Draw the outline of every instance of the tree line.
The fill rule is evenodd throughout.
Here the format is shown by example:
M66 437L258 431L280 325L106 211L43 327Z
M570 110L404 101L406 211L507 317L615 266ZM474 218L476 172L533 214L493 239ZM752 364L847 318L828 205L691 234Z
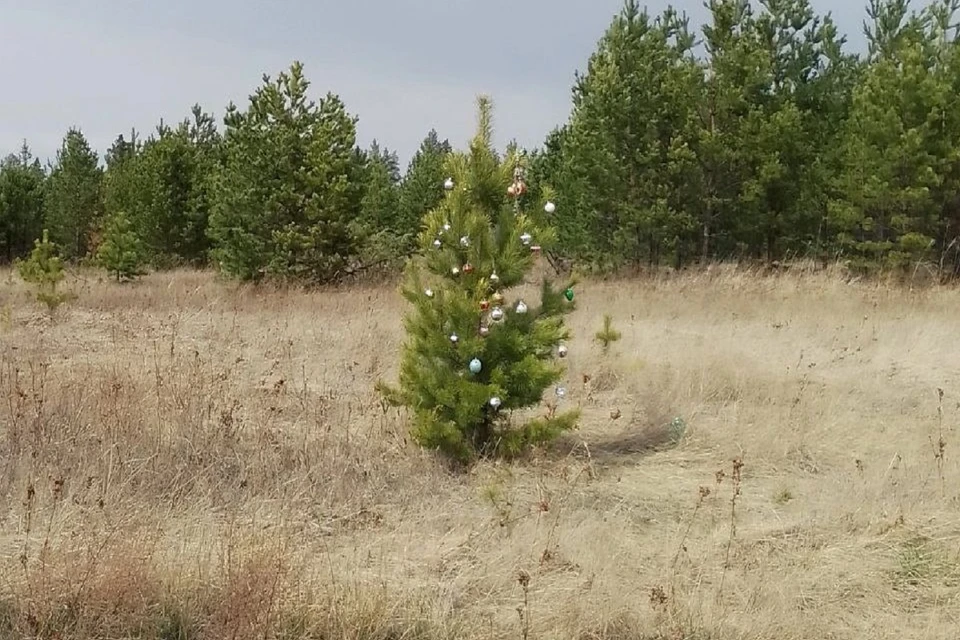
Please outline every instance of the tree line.
M926 263L948 277L960 274L960 49L956 19L960 0L938 0L916 9L906 0L869 0L863 26L868 50L855 55L829 15L817 15L807 0L707 0L709 16L698 35L673 7L656 16L627 0L574 82L570 118L527 154L530 198L537 198L542 185L552 185L559 206L552 215L560 255L599 270L636 265L684 265L717 260L782 261L801 257L824 262L842 260L856 270L911 269ZM101 160L78 128L68 131L52 165L44 168L26 145L0 163L0 260L11 261L28 253L45 228L66 261L97 260L120 276L138 273L139 267L212 266L237 279L288 278L310 282L331 282L413 252L423 215L442 199L447 141L431 130L403 172L394 153L376 143L361 149L356 140L357 119L334 92L312 101L302 64L296 62L275 78L266 77L244 107L228 104L221 126L199 106L174 127L162 122L145 140L136 130L118 137Z

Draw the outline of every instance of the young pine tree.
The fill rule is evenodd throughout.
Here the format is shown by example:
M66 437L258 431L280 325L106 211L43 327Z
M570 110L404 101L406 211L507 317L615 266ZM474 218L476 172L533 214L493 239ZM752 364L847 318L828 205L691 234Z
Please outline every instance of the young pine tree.
M575 410L557 415L553 406L544 416L530 418L520 425L511 424L511 413L540 404L545 390L559 381L565 371L554 356L567 354L563 341L569 337L562 316L573 309L572 282L562 291L545 278L540 289L540 303L510 295L510 290L522 282L541 254L554 240L555 233L545 222L542 211L553 212L550 188L543 189L542 201L525 212L522 156L512 147L501 163L491 145L491 102L485 96L479 99L479 127L467 153L457 151L446 158L446 194L440 204L425 214L419 239L420 253L408 262L403 294L413 307L405 319L408 338L403 348L398 388L380 385L388 402L413 410L415 440L424 447L436 449L464 463L479 455L517 455L530 445L544 442L573 427L580 413Z
M134 230L130 219L122 210L112 216L105 230L103 242L98 249L97 258L99 264L116 277L117 281L129 280L143 274L142 266L144 262L145 250L142 242Z
M16 264L19 274L24 281L34 285L36 299L46 305L52 314L60 304L70 298L70 294L58 291L58 286L65 277L62 259L59 257L56 245L50 241L48 230L44 229L42 233L42 240L38 239L34 241L34 247L28 259L18 260Z

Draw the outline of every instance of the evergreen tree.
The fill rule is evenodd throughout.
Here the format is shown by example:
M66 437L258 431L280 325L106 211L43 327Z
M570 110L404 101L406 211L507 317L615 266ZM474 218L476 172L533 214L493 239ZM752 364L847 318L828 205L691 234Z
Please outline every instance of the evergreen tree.
M956 0L942 0L919 13L907 14L907 3L899 0L873 0L869 11L874 23L866 27L870 48L870 62L855 89L843 147L845 171L840 177L839 197L832 203L831 220L840 251L857 267L872 268L877 266L906 267L920 260L936 259L960 234L960 154L960 102L957 91L960 86L960 61L953 18L960 5Z
M52 313L63 302L69 298L70 294L58 291L58 286L65 277L65 273L62 260L55 244L50 241L48 232L45 228L42 233L42 238L34 240L34 248L27 259L17 261L16 265L19 274L24 281L34 285L36 298L40 302L44 303Z
M416 241L419 234L423 212L431 210L438 206L443 197L444 165L447 156L452 150L448 140L440 140L436 130L431 130L424 139L408 165L406 172L401 182L398 207L398 217L394 225L406 240L404 249L412 251L416 246Z
M86 256L90 248L91 236L102 212L101 189L102 172L96 152L91 148L80 129L71 128L66 135L58 152L55 165L47 182L48 187L45 199L45 222L52 241L62 249L64 259L78 259Z
M308 83L301 63L294 63L288 72L282 72L274 82L266 75L263 84L250 98L249 107L245 112L230 104L225 119L224 164L217 180L217 196L207 232L214 244L213 254L225 274L245 280L256 280L268 275L317 283L327 282L345 275L354 267L363 237L358 222L360 202L355 179L359 171L355 153L356 119L348 114L342 101L331 93L317 103L307 100Z
M524 201L523 156L512 146L501 162L491 145L491 105L486 97L479 99L479 127L468 151L449 155L445 166L450 176L446 198L423 216L423 229L419 237L421 255L410 260L402 293L413 307L405 322L408 334L401 359L399 388L380 385L390 402L412 409L415 421L414 436L422 446L439 450L461 461L468 461L477 454L518 454L528 445L543 442L574 426L579 413L575 410L557 415L553 407L545 417L534 418L517 427L510 424L510 413L540 404L545 389L561 380L564 370L554 358L566 353L563 315L572 309L573 290L559 291L546 279L542 282L539 307L530 300L506 300L505 295L522 282L543 249L555 241L555 232L546 224L542 211L552 211L555 205L544 199L553 195L548 187L543 190L543 198L531 212L522 210L519 202Z
M143 244L135 232L127 214L121 211L111 216L106 227L102 241L98 249L97 258L99 264L116 277L118 282L131 279L143 274L144 251Z
M43 202L46 175L38 160L33 157L26 143L24 143L19 154L9 156L0 163L0 259L9 263L28 252L33 242L40 236L43 220Z

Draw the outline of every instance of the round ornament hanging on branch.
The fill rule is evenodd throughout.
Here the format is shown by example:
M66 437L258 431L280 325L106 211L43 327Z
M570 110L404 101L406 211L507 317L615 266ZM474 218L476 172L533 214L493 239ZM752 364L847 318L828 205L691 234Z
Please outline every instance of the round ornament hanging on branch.
M574 292L572 288L567 288L564 293L565 298L569 301L572 301L574 298Z
M560 345L558 348L558 353L559 357L564 358L565 358L568 352L568 348L564 345Z
M522 244L526 246L530 244L532 238L531 234L524 232L520 237Z
M549 214L553 214L556 210L556 206L552 201L548 201L545 205L544 207L544 211Z
M504 314L503 310L499 307L495 307L491 312L491 319L496 322L502 321Z
M479 304L481 311L485 311L489 309L490 305L489 301L485 300L481 300Z
M432 289L428 288L426 289L425 289L424 293L427 298L432 298L434 297L434 293Z
M469 237L465 235L460 238L460 242L461 246L465 247L469 247L470 245L470 241Z
M489 401L489 405L494 409L498 409L501 405L501 401L499 397L493 396L495 397L491 397Z
M474 269L474 267L469 263L465 263L462 269L463 273L467 274L471 273Z
M489 327L485 325L481 324L479 328L479 335L482 337L487 337L489 334Z
M450 335L449 339L451 343L455 345L459 343L459 337L454 333Z
M516 307L516 313L520 314L524 314L528 312L528 308L524 301L520 300Z
M433 241L433 246L438 249L441 248L442 244L441 240L438 238Z
M459 275L460 271L460 268L455 266L451 268L451 271L452 275L456 276Z
M444 189L448 191L452 190L454 187L454 183L452 179L453 178L447 178L444 183Z
M495 285L499 284L500 278L496 272L492 272L489 278L490 282Z
M480 360L475 358L470 361L469 366L470 373L477 374L482 370L482 364Z

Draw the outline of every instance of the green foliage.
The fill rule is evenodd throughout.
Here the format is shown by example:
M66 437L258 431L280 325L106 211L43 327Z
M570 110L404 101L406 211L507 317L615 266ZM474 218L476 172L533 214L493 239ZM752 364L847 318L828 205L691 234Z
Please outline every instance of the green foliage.
M341 100L331 93L317 103L307 99L308 83L300 63L294 63L288 72L282 72L274 82L264 75L264 83L250 98L248 110L241 111L231 103L225 118L224 162L216 181L216 198L207 233L214 243L213 256L225 274L243 280L256 280L269 276L319 283L337 280L353 270L364 233L358 222L362 192L356 179L357 161L354 152L356 119L348 114Z
M184 119L174 129L161 123L155 134L142 141L137 140L136 132L132 132L129 143L121 135L107 154L108 169L105 180L105 210L108 217L122 211L129 216L136 234L142 241L150 262L159 267L173 266L181 264L201 265L205 263L210 246L207 228L213 197L213 181L220 159L221 140L212 117L195 104L192 111L192 119Z
M58 286L65 277L63 262L58 253L56 245L50 241L48 232L45 228L42 233L42 239L35 240L34 247L28 259L16 261L16 266L20 277L26 282L34 285L36 299L47 306L51 312L55 311L60 305L72 297L69 293L59 291Z
M44 202L45 208L45 224L53 241L62 249L63 258L70 260L87 257L91 244L91 236L102 212L101 182L103 175L96 152L91 148L82 132L78 129L73 128L68 131L57 154L57 159L47 182L47 190Z
M25 142L17 155L10 155L0 163L0 259L9 263L28 252L32 246L32 242L42 233L44 191L46 176L38 160L34 158Z
M415 249L423 213L438 207L443 198L444 165L452 149L447 140L441 141L436 131L432 129L424 139L408 165L406 173L401 182L398 207L398 218L395 223L395 227L403 240L405 254Z
M541 283L539 307L529 300L505 300L511 289L522 283L538 257L532 246L549 247L557 235L541 215L550 189L528 209L515 209L506 192L525 160L512 146L502 161L492 149L491 105L487 98L479 99L479 126L468 152L450 153L445 164L453 185L439 205L425 213L419 238L420 254L409 261L402 293L412 307L405 319L407 338L401 356L399 388L379 385L389 402L412 409L415 424L413 435L422 446L439 450L462 463L484 454L517 455L531 445L544 442L575 425L577 411L531 419L519 426L511 424L510 413L540 404L545 389L560 380L564 370L554 358L555 348L569 336L562 317L574 307L547 278ZM481 366L476 372L469 368L474 358ZM528 246L521 237L532 236ZM517 309L526 304L526 314ZM504 312L499 322L494 314Z
M621 333L617 330L613 328L613 322L611 314L605 314L603 320L603 326L595 335L595 339L602 345L603 353L607 353L611 344L621 339Z
M855 269L911 271L930 263L945 277L960 276L960 46L956 21L960 0L930 0L914 9L907 0L868 0L864 28L868 47L864 55L852 55L831 17L816 14L809 0L706 0L707 16L698 34L673 6L651 15L635 0L625 0L574 82L570 117L527 156L528 201L541 200L551 184L557 209L545 217L557 239L548 257L572 259L578 272L727 260L773 262L797 257L841 261ZM451 147L431 129L401 176L397 156L376 142L366 151L356 146L356 120L335 93L310 103L302 65L296 63L274 80L266 76L244 110L228 105L223 137L200 106L174 128L161 123L148 138L120 136L106 154L105 172L79 129L68 130L49 177L26 147L0 164L0 259L7 262L28 252L44 224L67 260L81 259L96 249L103 221L125 211L151 265L160 268L215 261L226 275L240 279L289 278L311 283L331 282L380 264L389 270L418 248L424 212L440 207Z
M128 280L143 274L144 252L143 244L133 229L132 224L126 213L121 211L111 216L105 231L103 241L98 250L97 259L99 264L116 277L117 281Z

